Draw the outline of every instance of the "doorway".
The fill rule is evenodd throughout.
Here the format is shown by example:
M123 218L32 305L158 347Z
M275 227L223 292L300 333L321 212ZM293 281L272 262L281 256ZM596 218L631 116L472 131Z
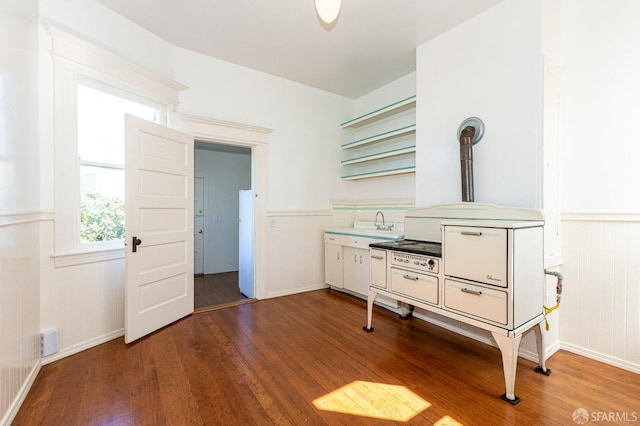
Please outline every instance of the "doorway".
M254 297L258 300L267 298L267 267L266 262L268 221L267 214L267 186L268 144L272 129L252 125L178 113L171 114L172 127L176 129L192 135L197 141L244 147L251 149L251 186L254 192L254 259Z
M195 159L194 192L194 309L199 312L252 301L240 291L239 273L239 222L240 218L239 195L240 191L252 189L252 161L251 148L215 142L196 140L194 150Z

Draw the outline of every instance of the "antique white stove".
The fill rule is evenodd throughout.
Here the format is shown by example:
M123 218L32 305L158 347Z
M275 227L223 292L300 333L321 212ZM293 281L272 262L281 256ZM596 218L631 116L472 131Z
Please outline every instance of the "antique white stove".
M502 398L513 405L521 401L514 393L518 349L523 334L533 328L535 333L540 366L535 370L547 375L551 372L545 367L543 333L541 328L544 321L543 306L544 273L543 260L543 213L534 209L508 207L477 203L464 202L410 210L405 217L405 240L370 244L371 266L371 282L368 294L368 321L365 330L372 331L372 309L376 296L380 294L402 303L402 316L410 317L414 306L490 331L501 349L506 390Z

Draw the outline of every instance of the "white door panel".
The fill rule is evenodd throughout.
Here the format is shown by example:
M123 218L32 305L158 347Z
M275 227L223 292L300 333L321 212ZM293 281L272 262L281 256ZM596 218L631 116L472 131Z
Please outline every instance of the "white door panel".
M127 240L125 290L125 342L129 343L193 312L193 137L177 131L127 115L126 120L126 236ZM135 237L140 240L139 246L134 244Z

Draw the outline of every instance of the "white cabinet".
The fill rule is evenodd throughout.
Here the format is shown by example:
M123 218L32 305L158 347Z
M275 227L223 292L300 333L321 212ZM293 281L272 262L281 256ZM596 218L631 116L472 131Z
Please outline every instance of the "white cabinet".
M386 289L386 252L382 250L369 249L369 244L392 239L372 238L347 233L341 234L327 231L324 235L325 251L325 283L335 288L344 289L355 294L366 296L372 281L371 267L375 270L373 280Z
M347 180L352 180L407 173L413 173L415 169L415 113L416 97L412 96L341 124L343 129L351 129L357 131L355 139L342 145L346 157L341 163L343 170L342 179Z
M381 289L387 289L387 251L373 248L370 251L370 275L371 285L377 287Z
M444 293L444 309L460 314L480 322L494 325L507 330L515 330L542 315L544 281L543 250L543 233L542 222L505 223L496 222L490 223L477 220L475 224L463 223L459 224L443 222L443 259L445 280Z
M343 257L341 239L339 236L325 235L325 282L330 285L335 287L342 288L343 286Z
M351 247L344 247L343 251L344 255L344 288L359 294L365 295L367 294L370 281L370 254L368 249L364 249Z

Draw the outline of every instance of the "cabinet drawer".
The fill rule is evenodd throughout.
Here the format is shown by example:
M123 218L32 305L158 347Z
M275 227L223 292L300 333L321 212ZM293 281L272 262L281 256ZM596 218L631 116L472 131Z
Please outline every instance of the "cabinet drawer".
M343 237L344 236L335 234L324 233L324 242L326 243L333 244L342 245L342 241Z
M365 249L369 250L369 244L373 243L378 241L378 240L370 238L356 236L350 235L342 235L342 245L355 248Z
M438 277L395 268L391 268L390 279L390 291L421 301L438 305Z
M445 279L444 300L445 308L463 313L504 325L506 325L508 316L507 293L503 291L491 289L453 280Z
M379 288L386 289L387 287L386 273L387 271L387 253L385 250L381 250L372 248L370 251L371 285Z
M508 281L507 230L499 228L467 227L459 226L446 226L444 234L443 255L443 261L446 275L503 287L507 287Z

